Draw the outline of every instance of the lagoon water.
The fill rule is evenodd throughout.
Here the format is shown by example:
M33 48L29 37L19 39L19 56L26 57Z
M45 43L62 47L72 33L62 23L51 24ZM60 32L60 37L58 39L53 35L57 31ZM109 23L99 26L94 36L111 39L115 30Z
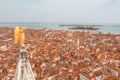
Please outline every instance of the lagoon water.
M27 26L27 28L38 29L46 28L56 30L70 30L68 28L73 26L59 26L62 24L57 24L53 23L55 24L49 23L34 23L36 22L32 23L33 22L27 23L23 23L19 22L21 23L15 22L10 23L6 22L2 23L4 22L0 23L0 27L9 27L13 28L17 26ZM102 25L97 27L101 29L97 30L100 32L107 33L120 34L120 24L116 23L117 24L113 23L115 24L109 23L104 24L100 23L102 24L92 24L95 25ZM85 22L84 25L86 25ZM72 31L74 31L73 29Z

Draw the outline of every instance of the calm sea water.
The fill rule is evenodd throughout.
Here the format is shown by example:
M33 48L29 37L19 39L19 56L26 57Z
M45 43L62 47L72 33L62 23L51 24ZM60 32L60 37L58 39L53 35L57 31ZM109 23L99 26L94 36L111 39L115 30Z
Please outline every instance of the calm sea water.
M0 27L12 27L13 28L17 26L27 26L27 28L38 29L46 28L56 30L70 30L68 28L72 26L60 26L60 24L56 24L44 23L9 23L5 22L3 23L4 22L0 23ZM96 25L102 25L97 27L101 29L97 30L104 33L111 33L116 34L120 34L120 24L116 23L118 24L113 23L115 24L109 23L105 24L93 24ZM72 31L74 31L73 29Z

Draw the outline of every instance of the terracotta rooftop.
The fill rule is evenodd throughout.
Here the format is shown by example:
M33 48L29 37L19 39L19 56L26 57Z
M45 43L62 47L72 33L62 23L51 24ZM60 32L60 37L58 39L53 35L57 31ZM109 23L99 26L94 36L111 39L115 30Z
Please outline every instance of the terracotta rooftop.
M91 72L90 67L94 70L98 67L105 65L110 64L111 67L119 72L119 68L115 67L114 66L114 62L108 62L106 61L115 60L119 60L120 46L119 35L111 34L107 34L87 32L82 31L84 32L77 31L73 32L60 30L38 29L37 30L31 29L26 29L26 38L25 42L27 49L30 54L31 58L29 59L32 66L32 68L36 76L36 80L45 79L49 77L54 77L56 80L61 79L67 79L65 80L73 79L71 80L76 79L80 77L80 74L83 74L90 79L91 78L90 73ZM17 62L18 58L18 54L19 50L18 45L14 45L14 36L13 34L14 30L13 28L9 28L5 27L7 28L0 28L0 75L0 79L5 79L8 74L8 78L10 78L14 77ZM109 74L103 71L100 72L104 74L109 76Z

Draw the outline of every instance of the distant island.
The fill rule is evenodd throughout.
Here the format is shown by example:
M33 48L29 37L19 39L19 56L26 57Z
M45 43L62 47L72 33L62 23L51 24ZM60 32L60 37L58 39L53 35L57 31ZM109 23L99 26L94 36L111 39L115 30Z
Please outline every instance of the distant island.
M77 30L75 29L86 30L99 30L101 28L97 28L103 25L59 25L62 26L69 26L71 27L67 29Z
M81 24L61 24L58 26L91 26L96 27L94 26L99 26L99 27L103 25L93 25L87 24L89 25L85 24L87 25Z
M76 29L87 30L97 30L101 28L92 27L90 26L84 27L86 26L74 26L76 27L67 28L70 29L74 29L72 30Z

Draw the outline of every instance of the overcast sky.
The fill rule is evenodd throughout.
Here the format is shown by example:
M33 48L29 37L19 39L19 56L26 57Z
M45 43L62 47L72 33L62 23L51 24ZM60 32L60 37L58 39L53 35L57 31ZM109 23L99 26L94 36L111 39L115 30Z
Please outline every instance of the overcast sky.
M120 23L120 0L0 0L0 22L22 22L23 20L26 22L41 22L58 23Z

